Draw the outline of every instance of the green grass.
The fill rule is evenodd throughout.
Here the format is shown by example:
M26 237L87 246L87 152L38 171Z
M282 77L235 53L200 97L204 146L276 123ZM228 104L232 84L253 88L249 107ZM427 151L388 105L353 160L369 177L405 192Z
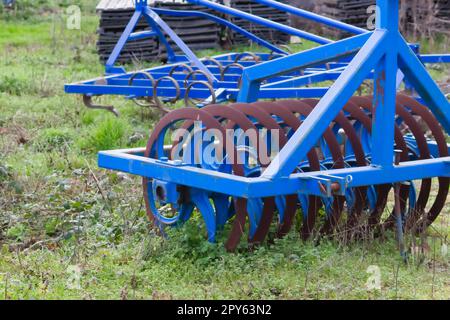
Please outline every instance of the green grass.
M150 230L145 214L139 179L96 168L96 154L98 150L142 146L159 116L157 112L146 111L119 97L103 97L101 103L114 105L122 112L119 120L106 112L85 109L79 97L64 94L63 84L100 76L103 70L95 51L97 18L93 13L92 1L79 1L83 6L82 30L66 30L62 13L68 1L31 1L27 13L1 13L0 46L0 299L132 299L204 298L335 299L420 299L450 299L449 255L441 252L449 238L449 205L430 231L428 241L431 248L422 255L413 255L407 266L401 262L392 235L388 234L385 239L345 245L337 241L323 242L318 246L301 242L295 232L271 246L264 246L251 253L243 249L234 254L225 253L222 240L216 245L207 244L195 221L180 229L169 231L169 240L162 239ZM368 267L377 265L381 272L381 290L367 291ZM448 69L432 71L438 77L448 75ZM236 49L240 51L258 51L258 47ZM293 46L297 50L312 46L306 44ZM206 51L201 55L213 55L218 52Z
M194 247L178 243L183 236L182 231L171 241L164 241L153 235L142 238L133 235L113 246L108 243L91 242L83 238L79 239L79 244L55 249L30 250L26 252L11 252L5 247L0 261L2 290L8 299L57 299L62 297L80 299L205 299L410 299L449 299L447 265L440 260L426 261L419 266L414 263L404 266L392 241L379 243L375 242L367 246L340 247L332 243L322 243L318 248L310 244L302 244L293 236L279 242L272 248L263 247L252 253L228 254L215 245ZM379 266L381 273L381 290L367 291L368 269L372 265ZM79 274L81 281L76 281Z

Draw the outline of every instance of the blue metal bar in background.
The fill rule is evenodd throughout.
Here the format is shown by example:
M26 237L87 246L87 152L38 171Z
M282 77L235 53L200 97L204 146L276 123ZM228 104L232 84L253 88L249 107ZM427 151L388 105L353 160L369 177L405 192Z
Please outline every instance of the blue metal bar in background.
M147 6L148 4L148 0L134 0L136 9L141 9Z
M285 57L259 64L245 69L242 77L244 80L240 94L238 98L239 102L252 102L258 100L258 93L261 81L277 75L285 74L293 71L332 61L336 61L342 58L353 54L362 48L367 41L371 37L372 33L365 34L356 36L329 44L321 46Z
M106 63L106 69L108 73L108 68L113 68L115 63L117 60L130 35L133 31L139 19L142 15L142 11L138 10L136 10L127 25L120 38L119 39Z
M153 91L152 87L146 86L131 86L109 85L95 85L73 84L65 87L66 93L74 93L88 95L100 95L107 94L122 95L132 97L153 97ZM314 87L310 88L263 88L260 92L260 98L263 99L311 98L319 98L324 96L329 89L328 87ZM211 93L207 88L193 88L190 92L190 97L195 99L196 98L207 99ZM177 90L172 86L170 87L159 87L156 91L159 97L165 97L175 96ZM239 93L239 89L225 89L225 95L229 97L229 99L236 100ZM186 88L179 88L180 94L182 97L186 92Z
M252 0L258 3L295 15L306 19L312 21L329 26L336 29L347 32L355 34L360 34L367 33L368 30L361 28L339 21L317 14L276 1L270 0Z
M262 39L230 22L226 20L207 13L195 11L172 10L166 9L152 8L153 11L161 15L165 15L183 17L188 17L193 16L202 17L213 21L226 26L230 28L243 35L254 42L262 46L267 48L273 52L274 52L286 55L288 53L273 45L267 41Z
M420 58L423 63L429 64L446 63L450 63L450 54L422 54L421 53Z
M157 33L153 31L140 31L142 32L137 32L131 33L128 39L128 41L133 41L138 40L145 39L158 36L157 35Z
M405 41L399 41L398 45L399 53L399 65L409 82L411 83L433 113L447 133L450 134L450 104L438 86L428 72L425 67L407 44Z
M325 44L333 42L333 41L324 37L318 36L298 29L265 19L255 15L251 14L223 5L206 0L187 0L187 2L197 5L204 6L222 13L240 18L271 28L278 30L291 35L300 37L300 38L315 42L319 44Z

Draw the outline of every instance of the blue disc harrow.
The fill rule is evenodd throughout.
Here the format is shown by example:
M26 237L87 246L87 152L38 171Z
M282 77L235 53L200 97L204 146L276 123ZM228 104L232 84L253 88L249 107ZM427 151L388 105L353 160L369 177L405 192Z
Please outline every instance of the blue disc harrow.
M193 4L202 5L224 14L238 17L318 43L317 47L298 53L288 52L232 24L227 20L206 13L149 8L145 0L137 0L134 14L106 65L106 76L66 86L66 92L82 94L87 106L106 109L118 114L114 108L94 105L91 98L98 95L122 95L142 106L159 108L164 115L152 131L146 148L99 152L99 166L143 176L144 197L149 217L162 231L165 226L179 226L198 213L209 241L214 242L219 231L227 233L226 249L233 251L245 237L249 244L259 244L275 237L283 237L296 225L303 240L329 235L356 238L370 232L395 229L401 244L404 231L423 233L446 208L450 182L450 159L446 136L450 129L450 110L448 100L426 70L424 63L450 63L450 55L421 55L419 46L407 43L398 30L398 0L377 0L377 29L371 32L271 0L255 1L352 34L350 38L335 41L258 17L208 0L187 0ZM161 19L159 14L183 17L195 15L210 19L246 36L271 53L231 53L199 59ZM126 41L156 36L167 48L168 64L131 73L114 64ZM148 21L152 31L134 33L133 28L143 15ZM354 95L365 82L374 86L371 95ZM171 111L166 105L183 99L185 107ZM167 41L166 35L184 52L177 56ZM332 85L318 86L324 82Z

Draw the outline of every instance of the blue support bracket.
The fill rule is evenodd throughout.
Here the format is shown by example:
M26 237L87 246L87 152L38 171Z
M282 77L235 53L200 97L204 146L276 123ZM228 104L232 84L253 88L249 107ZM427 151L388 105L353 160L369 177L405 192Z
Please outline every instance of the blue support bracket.
M344 177L339 176L335 176L328 174L323 174L321 175L313 175L302 177L300 179L309 179L313 181L317 181L318 185L322 192L318 196L324 196L330 198L337 195L345 196L349 184L353 178L351 175Z

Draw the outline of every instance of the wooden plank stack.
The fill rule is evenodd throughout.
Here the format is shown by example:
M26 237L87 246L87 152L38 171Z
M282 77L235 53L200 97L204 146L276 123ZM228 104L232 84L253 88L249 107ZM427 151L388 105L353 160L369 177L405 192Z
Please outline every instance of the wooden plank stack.
M241 10L285 25L290 25L289 14L267 6L254 2L251 0L230 0L228 5L233 8ZM236 25L245 29L264 39L276 44L285 44L289 42L290 36L282 32L274 30L270 28L256 24L240 18L234 17L230 17L229 20ZM248 45L249 41L247 38L236 32L231 32L231 38L232 44L239 45Z

